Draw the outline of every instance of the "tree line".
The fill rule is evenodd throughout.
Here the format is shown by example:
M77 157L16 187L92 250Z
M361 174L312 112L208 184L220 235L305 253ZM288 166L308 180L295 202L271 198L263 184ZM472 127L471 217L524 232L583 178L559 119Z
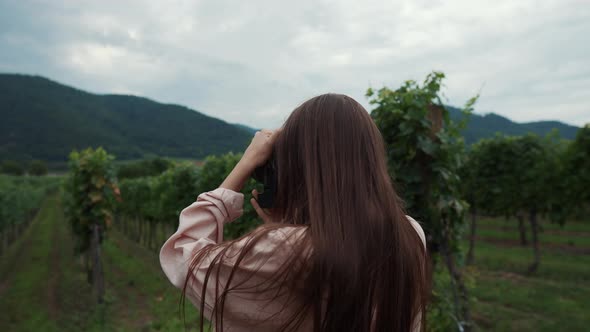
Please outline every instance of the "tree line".
M34 176L39 176L46 175L48 172L47 164L41 160L33 160L28 163L24 163L13 160L5 160L0 163L0 173L4 174L17 176L21 176L26 174Z
M527 272L532 273L537 270L541 260L539 247L538 234L540 229L539 216L562 226L568 219L580 219L588 214L590 199L590 125L580 129L573 142L558 139L556 134L543 137L530 134L525 136L511 137L499 135L493 138L479 141L466 152L466 162L462 169L463 195L469 203L471 216L470 241L467 257L467 263L472 264L474 260L474 246L476 235L477 215L511 218L517 219L521 245L528 245L526 219L530 226L533 255L533 259Z

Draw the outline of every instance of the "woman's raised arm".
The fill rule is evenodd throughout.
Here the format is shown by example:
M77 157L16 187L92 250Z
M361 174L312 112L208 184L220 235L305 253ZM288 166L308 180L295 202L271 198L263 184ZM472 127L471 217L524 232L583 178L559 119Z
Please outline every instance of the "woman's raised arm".
M160 252L160 262L164 272L171 282L178 288L182 288L186 279L190 262L195 253L206 246L221 243L223 239L223 225L241 216L243 209L243 194L227 189L219 188L210 192L202 193L194 203L184 209L180 215L178 229L164 244Z

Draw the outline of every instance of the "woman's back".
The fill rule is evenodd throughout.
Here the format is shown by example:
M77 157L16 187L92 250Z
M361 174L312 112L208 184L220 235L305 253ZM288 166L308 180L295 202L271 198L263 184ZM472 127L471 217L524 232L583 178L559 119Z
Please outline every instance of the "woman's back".
M279 289L266 287L267 280L272 280L292 253L294 245L304 237L307 230L306 226L281 225L265 234L256 244L250 252L239 264L240 268L233 271L233 283L240 285L226 297L223 319L224 330L233 331L278 331L295 312L301 304L296 292L291 289ZM176 287L183 289L187 280L188 269L194 253L207 246L219 243L219 229L242 214L243 194L220 188L214 191L200 195L197 201L182 211L178 230L166 242L160 251L160 260L164 272ZM186 296L198 309L201 304L202 294L205 294L204 316L211 320L215 304L214 285L224 288L236 263L235 259L224 260L215 265L211 258L223 248L217 247L192 273L192 278L186 285ZM239 251L248 245L251 238L245 237L234 243L228 252L228 257L237 257ZM299 327L299 331L313 331L313 320L309 312ZM422 228L413 218L407 218L425 244L425 238ZM214 270L209 276L209 286L204 293L203 288L208 269L213 266L220 271L218 275Z

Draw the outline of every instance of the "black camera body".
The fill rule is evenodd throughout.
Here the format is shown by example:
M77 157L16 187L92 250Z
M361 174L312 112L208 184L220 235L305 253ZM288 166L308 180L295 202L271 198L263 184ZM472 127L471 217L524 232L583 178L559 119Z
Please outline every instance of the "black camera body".
M258 194L257 202L261 208L273 208L277 187L277 175L276 162L272 156L265 164L256 168L252 175L255 180L263 185L263 192Z

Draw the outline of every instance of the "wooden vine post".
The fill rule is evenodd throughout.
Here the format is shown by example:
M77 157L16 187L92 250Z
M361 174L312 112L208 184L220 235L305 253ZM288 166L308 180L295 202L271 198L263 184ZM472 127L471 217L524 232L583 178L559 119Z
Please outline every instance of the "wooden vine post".
M455 306L461 309L464 322L471 322L471 314L469 308L469 293L464 281L461 271L457 266L454 256L451 250L451 235L445 223L441 236L440 251L444 258L445 264L450 274L456 285L460 299L455 295ZM431 123L431 127L430 136L432 141L440 145L441 142L437 135L444 126L443 117L444 107L430 103L428 106L428 113L427 117ZM424 197L430 197L430 188L432 184L433 173L433 164L434 158L422 152L421 151L420 156L422 160L422 167L425 181L423 183L425 190ZM463 326L463 331L470 331L472 326L468 323Z

